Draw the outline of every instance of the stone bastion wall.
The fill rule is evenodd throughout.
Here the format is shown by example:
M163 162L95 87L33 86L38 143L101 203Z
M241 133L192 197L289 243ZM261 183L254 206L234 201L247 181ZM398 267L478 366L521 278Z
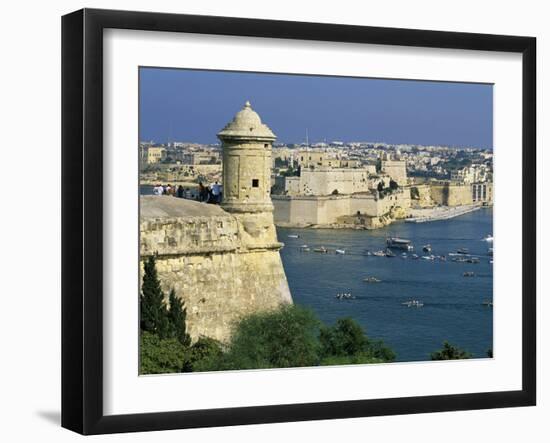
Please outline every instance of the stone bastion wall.
M205 335L225 342L229 339L235 322L244 315L275 308L281 304L292 302L279 251L282 245L272 238L268 241L261 236L261 230L248 228L240 216L233 216L217 206L166 196L141 196L140 201L140 247L141 271L145 259L155 253L159 279L167 297L172 287L187 307L187 329L193 340ZM274 233L274 227L270 226L268 216L265 232Z

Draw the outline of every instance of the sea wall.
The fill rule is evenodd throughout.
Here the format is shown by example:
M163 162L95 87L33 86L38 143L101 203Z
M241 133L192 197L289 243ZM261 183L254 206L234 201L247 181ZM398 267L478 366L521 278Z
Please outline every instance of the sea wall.
M204 335L223 341L228 341L234 324L242 315L273 309L282 304L292 302L279 251L282 246L274 237L273 221L265 219L247 221L242 215L234 216L223 211L220 207L171 197L141 196L140 243L141 264L152 254L156 255L156 260L158 275L166 297L172 288L183 301L187 310L187 329L194 341Z

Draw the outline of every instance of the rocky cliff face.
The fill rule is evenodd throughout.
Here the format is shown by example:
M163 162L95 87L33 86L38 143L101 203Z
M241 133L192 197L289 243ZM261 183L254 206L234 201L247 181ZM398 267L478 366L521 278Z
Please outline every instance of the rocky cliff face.
M166 295L172 287L178 296L183 300L187 309L187 327L192 339L196 340L201 336L207 336L226 342L231 337L231 330L236 321L244 315L260 311L273 309L284 303L293 303L279 253L282 244L278 242L272 218L250 219L241 215L233 215L216 206L165 196L143 196L140 200L141 209L140 228L140 255L142 261L151 254L157 255L157 271Z

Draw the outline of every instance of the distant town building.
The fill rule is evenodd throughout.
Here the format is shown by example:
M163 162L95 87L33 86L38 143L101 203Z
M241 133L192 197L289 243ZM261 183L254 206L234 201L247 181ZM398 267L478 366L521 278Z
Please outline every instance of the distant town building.
M337 166L336 162L337 158L335 154L328 152L324 149L313 149L307 148L298 150L296 157L296 162L301 168L305 168L321 166Z
M475 164L468 167L452 171L451 174L451 181L453 181L468 184L485 182L489 178L487 165L482 164Z
M155 164L160 162L166 159L167 155L167 151L164 146L160 146L140 145L140 155L142 164Z
M474 203L478 203L493 204L493 182L487 182L485 183L475 183L471 185L472 193L472 199Z
M182 157L182 163L190 165L215 164L219 159L219 153L215 152L203 151L194 152L184 153Z

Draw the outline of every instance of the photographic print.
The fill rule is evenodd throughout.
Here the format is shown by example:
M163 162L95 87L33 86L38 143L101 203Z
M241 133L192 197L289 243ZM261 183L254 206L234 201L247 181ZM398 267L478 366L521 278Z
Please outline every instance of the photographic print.
M139 375L157 374L450 360L493 357L493 85L473 83L139 67L140 346Z

